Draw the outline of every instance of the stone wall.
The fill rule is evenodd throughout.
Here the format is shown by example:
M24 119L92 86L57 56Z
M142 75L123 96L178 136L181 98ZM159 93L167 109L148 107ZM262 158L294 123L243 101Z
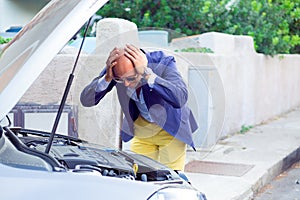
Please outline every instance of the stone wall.
M200 62L202 66L207 66L211 69L208 73L207 86L210 94L207 98L213 103L208 104L208 120L201 120L199 125L207 123L207 129L202 130L201 135L207 139L200 141L202 146L208 146L212 145L220 138L240 131L242 126L251 126L259 124L283 114L299 106L300 106L300 55L284 55L284 58L276 57L271 58L260 54L233 54L229 55L211 54L206 55L194 53L185 53L185 55L196 67ZM201 109L197 108L203 106L199 102L195 110L198 115L201 115ZM213 63L213 65L205 65L208 56ZM207 71L199 69L199 73L203 75ZM196 94L202 91L191 90Z
M253 126L264 122L291 110L296 107L300 106L300 55L281 55L272 57L256 53L254 49L252 38L247 36L236 36L212 32L190 37L177 39L173 41L173 46L187 44L191 44L191 40L197 42L200 46L212 49L214 53L203 54L199 53L181 53L181 55L191 62L191 66L200 74L199 79L199 83L203 78L207 85L208 97L206 120L198 116L200 125L206 124L206 128L198 130L197 134L202 136L197 146L207 147L214 144L220 138L240 131L242 126ZM202 109L205 105L198 101L195 110L196 114L201 115ZM194 82L191 86L191 80L189 77L190 88L196 87ZM200 91L191 90L195 93L199 93Z

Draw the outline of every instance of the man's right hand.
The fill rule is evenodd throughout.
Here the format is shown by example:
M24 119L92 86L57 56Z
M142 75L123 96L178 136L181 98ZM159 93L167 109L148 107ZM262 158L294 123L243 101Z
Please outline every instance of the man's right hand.
M121 52L119 51L121 50L115 47L110 53L110 54L106 62L106 71L105 80L108 82L110 82L113 78L114 77L112 69L117 63L116 61L118 57L119 57Z

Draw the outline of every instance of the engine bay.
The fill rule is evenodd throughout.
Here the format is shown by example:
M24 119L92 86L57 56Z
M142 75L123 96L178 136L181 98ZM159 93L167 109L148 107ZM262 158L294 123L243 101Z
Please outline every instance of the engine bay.
M76 173L83 172L92 172L99 173L103 176L113 177L146 182L152 181L157 182L161 181L176 182L183 182L176 172L157 162L147 157L130 152L108 148L93 144L87 142L76 138L56 134L49 154L44 154L50 133L19 128L11 128L4 133L9 136L10 139L15 146L21 145L19 146L26 145L23 148L27 149L26 153L32 154L37 153L42 154L42 159L47 160L43 158L44 156L48 156L57 161L62 169ZM18 142L23 144L17 144Z

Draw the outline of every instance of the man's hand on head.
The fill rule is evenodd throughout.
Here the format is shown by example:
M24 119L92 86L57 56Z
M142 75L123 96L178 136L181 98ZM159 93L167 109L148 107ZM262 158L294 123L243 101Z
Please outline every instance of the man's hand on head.
M110 53L110 54L106 62L106 71L105 80L108 82L110 82L113 78L114 77L112 69L117 63L116 61L119 57L121 54L121 53L120 49L119 49L115 47Z
M125 56L126 56L133 62L135 69L138 74L143 75L148 64L148 61L146 55L138 48L132 45L127 44L125 48L124 47L125 53L124 51Z

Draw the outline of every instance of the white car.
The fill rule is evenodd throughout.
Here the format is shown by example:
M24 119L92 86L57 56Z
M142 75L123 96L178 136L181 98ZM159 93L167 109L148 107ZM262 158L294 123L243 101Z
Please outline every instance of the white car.
M50 133L37 130L29 130L21 128L11 127L9 120L6 116L38 76L60 50L89 18L107 2L106 0L52 0L32 21L23 28L3 50L0 54L0 119L5 125L0 127L0 199L6 200L33 199L53 200L64 199L80 200L87 199L105 199L114 200L118 199L143 200L204 200L205 196L194 188L181 176L174 171L155 161L143 156L127 152L92 145L85 141L67 136L55 134L56 128ZM55 119L59 120L59 113Z

